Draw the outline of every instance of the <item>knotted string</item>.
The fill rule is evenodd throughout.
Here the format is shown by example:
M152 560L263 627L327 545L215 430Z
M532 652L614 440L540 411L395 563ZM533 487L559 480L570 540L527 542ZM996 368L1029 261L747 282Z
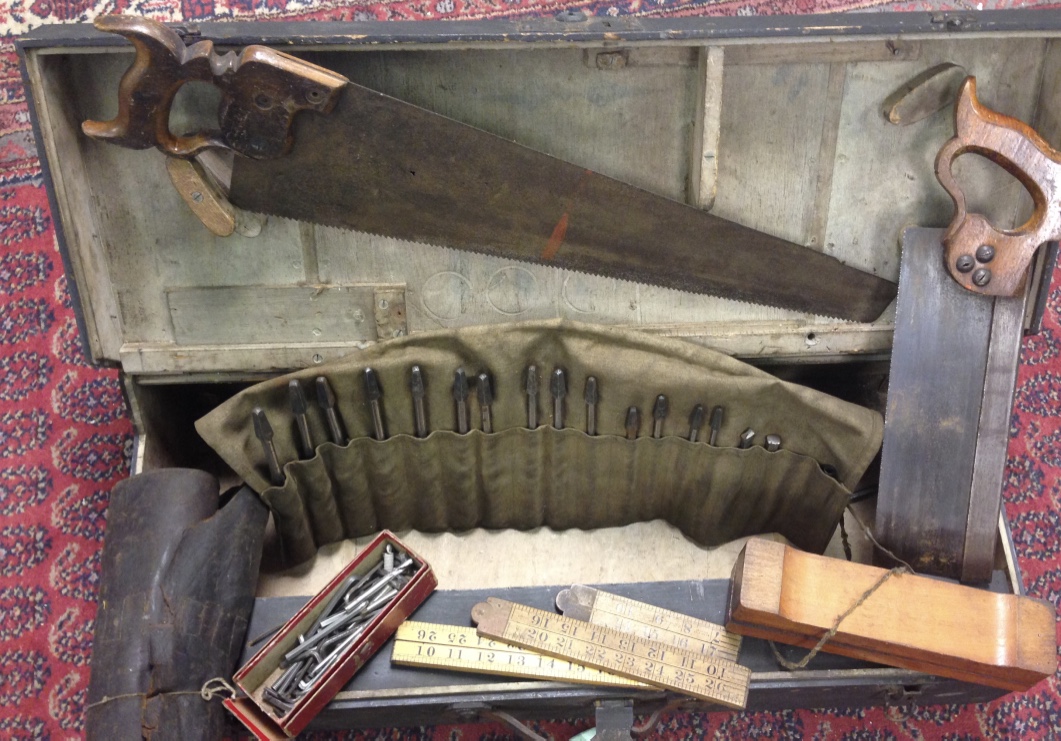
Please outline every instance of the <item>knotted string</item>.
M886 572L851 605L847 610L837 617L832 626L804 658L797 662L792 662L784 658L779 651L774 641L768 641L775 659L780 666L790 671L797 671L805 668L810 662L838 632L842 622L865 603L871 595L893 576L905 573L916 573L910 565L877 541L868 527L850 506L847 510L875 547L901 565ZM841 519L841 524L845 553L850 561L851 554Z

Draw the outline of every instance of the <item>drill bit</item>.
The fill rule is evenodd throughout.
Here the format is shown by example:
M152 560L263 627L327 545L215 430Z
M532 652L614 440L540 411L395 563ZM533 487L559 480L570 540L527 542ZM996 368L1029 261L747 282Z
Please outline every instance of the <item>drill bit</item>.
M564 425L564 398L567 393L567 389L566 372L560 367L554 369L550 381L550 389L553 400L553 427L557 429L562 429Z
M308 407L302 386L299 381L293 379L288 384L290 404L297 428L301 447L302 459L313 458L314 448L308 425L307 413Z
M663 424L668 412L668 401L665 395L661 394L656 397L653 409L653 416L654 420L653 427L653 438L660 439L662 435Z
M632 441L638 437L640 426L640 412L636 406L631 406L627 412L625 424L626 438Z
M531 364L526 368L525 375L525 391L527 398L527 428L532 430L537 428L538 424L538 406L539 384L540 382L536 365Z
M341 446L346 444L347 440L336 408L337 400L333 390L326 377L321 376L316 378L316 387L318 402L325 413L333 443Z
M422 371L419 365L413 365L410 372L410 390L413 401L415 436L420 438L427 437L427 427L425 401L426 390Z
M363 370L363 382L364 390L370 409L375 438L381 441L386 439L386 432L383 420L381 404L382 393L377 374L374 369L369 367Z
M597 425L597 405L599 397L598 392L597 380L595 376L588 376L586 380L584 394L586 405L586 433L591 436L595 436L597 433L596 429Z
M477 397L479 405L481 418L481 428L484 433L492 433L492 428L491 407L493 399L493 395L490 378L488 372L480 372L477 377Z
M273 442L273 430L263 410L259 407L255 407L252 412L252 418L255 435L261 443L266 459L270 475L271 483L275 486L283 486L284 478Z
M781 449L782 441L780 436L776 434L768 434L765 439L765 449L769 452L775 452Z
M705 410L703 405L697 403L690 414L689 423L689 434L688 438L690 442L696 442L699 436L700 431L703 426L705 419Z
M716 446L718 434L723 422L724 410L722 406L716 406L712 411L710 421L710 427L711 431L708 443L712 446Z
M458 368L455 372L452 393L456 406L457 430L459 434L466 434L469 430L468 405L467 401L469 392L469 388L466 374L463 368Z
M753 446L756 433L753 428L748 428L743 432L742 432L739 438L738 449L748 449Z

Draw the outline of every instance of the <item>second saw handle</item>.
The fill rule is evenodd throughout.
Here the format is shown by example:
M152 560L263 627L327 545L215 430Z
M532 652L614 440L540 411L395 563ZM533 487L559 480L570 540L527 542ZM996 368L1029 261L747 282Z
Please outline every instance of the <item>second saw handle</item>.
M118 115L110 121L84 121L81 129L90 137L135 149L156 147L169 156L188 158L208 148L230 150L248 157L264 160L288 153L293 143L291 129L295 115L302 110L330 113L348 80L340 75L265 46L248 46L239 54L218 55L209 39L187 46L178 33L156 21L135 16L110 15L97 18L94 25L101 30L116 33L132 41L137 57L119 84ZM170 108L180 87L191 81L211 82L223 91L218 113L219 130L176 136L169 129Z
M956 107L956 136L945 143L937 155L935 167L937 177L955 203L955 214L943 238L945 263L950 275L961 285L971 291L990 296L1016 296L1024 290L1030 264L1038 247L1045 242L1061 238L1061 153L1055 150L1028 125L1016 119L983 107L977 99L975 77L968 77L962 85ZM993 161L1019 180L1031 195L1035 209L1027 222L1013 230L997 230L983 215L967 212L965 195L953 175L952 166L955 159L967 152L976 153Z

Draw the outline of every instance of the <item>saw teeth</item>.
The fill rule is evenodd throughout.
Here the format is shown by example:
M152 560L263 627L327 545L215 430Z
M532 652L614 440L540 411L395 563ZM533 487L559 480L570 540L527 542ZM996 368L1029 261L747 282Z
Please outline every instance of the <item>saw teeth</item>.
M502 256L485 251L468 248L459 249L439 244L403 239L383 234L337 226L302 221L264 211L246 211L292 224L311 223L318 227L326 228L352 234L358 234L391 240L407 245L440 249L457 255L469 253L500 260L541 267L571 274L586 275L608 280L614 280L632 286L650 286L689 296L708 296L738 305L767 308L795 315L790 320L806 318L822 318L854 323L850 320L840 316L802 312L773 304L726 296L706 291L701 293L678 289L653 283L643 283L600 273L595 271L553 266L509 256Z

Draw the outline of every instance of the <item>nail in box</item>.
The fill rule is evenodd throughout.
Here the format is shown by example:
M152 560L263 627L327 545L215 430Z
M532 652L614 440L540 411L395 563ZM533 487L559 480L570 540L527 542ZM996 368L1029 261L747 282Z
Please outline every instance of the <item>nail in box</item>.
M234 676L234 682L245 696L225 700L225 706L262 741L270 741L295 737L390 637L398 627L436 588L437 580L429 565L388 531L383 531L349 564L284 625ZM366 574L382 561L386 544L391 544L398 555L406 554L414 560L410 579L369 623L362 634L342 654L338 661L326 671L309 691L295 701L292 707L282 715L261 697L263 693L283 672L280 663L285 654L297 646L299 636L311 627L349 576Z

